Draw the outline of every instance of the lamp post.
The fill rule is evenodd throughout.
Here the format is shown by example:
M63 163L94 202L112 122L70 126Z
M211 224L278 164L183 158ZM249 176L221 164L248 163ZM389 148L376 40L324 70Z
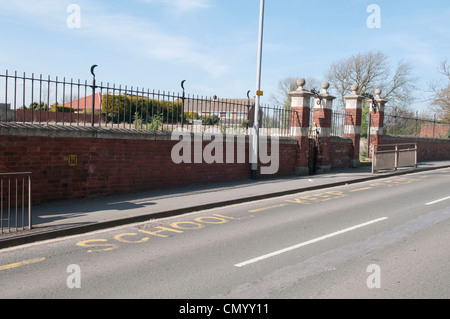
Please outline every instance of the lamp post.
M265 0L261 0L260 11L260 16L259 39L258 57L257 74L257 89L255 105L254 120L254 125L252 149L251 166L251 175L252 179L257 179L259 152L259 130L260 122L259 124L260 102L260 97L262 96L261 85L261 72L262 60L263 40L264 14Z

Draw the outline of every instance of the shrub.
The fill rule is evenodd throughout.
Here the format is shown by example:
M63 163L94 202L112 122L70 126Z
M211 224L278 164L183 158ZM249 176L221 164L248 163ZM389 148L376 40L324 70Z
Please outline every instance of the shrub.
M195 112L185 112L184 114L184 118L186 119L195 120L199 120L200 118L199 114Z
M212 115L214 116L207 116L201 117L202 124L205 125L215 125L219 123L220 122L220 118L216 115Z
M40 103L34 102L31 104L30 105L28 109L32 110L36 110L47 111L48 109L48 108L47 104L46 104L42 102Z
M54 104L50 107L51 112L66 113L74 113L75 109L74 109L70 107L66 107L62 105Z
M104 94L102 101L102 113L107 115L110 120L116 123L125 122L132 122L139 119L145 122L149 121L154 122L155 115L160 116L163 123L173 123L178 122L181 118L182 110L182 105L181 101L177 102L160 101L144 97L139 97L127 95L120 95Z

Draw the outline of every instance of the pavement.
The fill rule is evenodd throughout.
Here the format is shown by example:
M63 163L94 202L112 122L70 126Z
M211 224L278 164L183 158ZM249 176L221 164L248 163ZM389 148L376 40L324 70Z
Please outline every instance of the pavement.
M198 185L174 189L107 197L95 199L46 204L33 207L32 218L33 229L29 230L0 234L0 249L91 232L125 225L174 216L236 204L310 191L402 175L450 167L450 161L420 162L417 168L407 168L396 171L388 171L372 175L371 167L365 166L358 168L335 170L325 174L310 176L290 176L282 178L237 181L233 182L208 185Z

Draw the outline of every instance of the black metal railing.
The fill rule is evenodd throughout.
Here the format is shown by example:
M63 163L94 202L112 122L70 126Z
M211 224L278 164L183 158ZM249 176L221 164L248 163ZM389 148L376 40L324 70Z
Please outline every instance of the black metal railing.
M297 112L293 110L288 110L284 108L272 107L267 105L263 105L260 109L261 113L260 126L260 135L269 136L291 136L291 127L292 119L297 117Z
M345 133L345 129L346 117L352 116L351 115L345 112L339 112L335 111L332 113L331 126L331 136L343 137Z
M27 172L28 173L0 173L0 234L9 233L32 228L32 186L31 173Z
M330 132L330 136L343 137L345 133L345 127L346 119L347 117L351 117L351 115L344 111L332 111L331 116ZM314 109L311 109L310 114L310 127L309 131L311 136L315 134L316 134L317 128L312 126L314 126L313 115L314 117Z
M393 114L385 114L384 121L384 129L383 131L385 135L404 136L438 138L450 138L450 122L438 121L435 116L432 118L421 118L417 116L401 116Z
M250 132L254 122L255 100L249 97L245 98L227 99L191 95L185 93L184 80L182 84L182 93L177 93L111 84L97 83L93 66L91 70L93 77L92 82L55 77L55 78L14 73L0 74L0 122L30 123L50 125L91 126L96 127L162 131L168 132L180 129L196 132L217 131L223 132L232 131ZM270 133L267 128L284 136L289 136L291 112L281 107L272 107L263 105L260 109L260 127L266 129L261 131Z

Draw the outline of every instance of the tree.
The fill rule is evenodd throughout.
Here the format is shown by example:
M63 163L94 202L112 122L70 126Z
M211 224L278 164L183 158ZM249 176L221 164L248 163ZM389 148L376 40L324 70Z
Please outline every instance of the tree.
M359 87L360 93L372 93L379 87L382 91L382 98L386 99L390 102L388 106L403 109L413 102L414 98L415 82L417 79L413 74L413 69L411 65L404 61L399 61L394 72L388 58L383 52L374 52L360 53L349 58L341 60L332 64L327 73L327 77L332 89L338 96L340 103L339 107L345 107L345 96L351 93L351 86L356 83Z
M271 98L272 102L278 105L283 105L285 109L289 110L291 106L291 101L288 93L298 89L297 80L298 82L299 77L287 77L279 81L278 86L278 90L277 94L273 94ZM305 89L310 90L314 89L319 90L321 87L321 82L313 77L308 77L305 79L306 83Z
M432 85L433 96L431 103L431 109L436 113L440 120L450 122L450 66L445 59L441 64L438 71L448 79L447 85L436 85L438 84Z

